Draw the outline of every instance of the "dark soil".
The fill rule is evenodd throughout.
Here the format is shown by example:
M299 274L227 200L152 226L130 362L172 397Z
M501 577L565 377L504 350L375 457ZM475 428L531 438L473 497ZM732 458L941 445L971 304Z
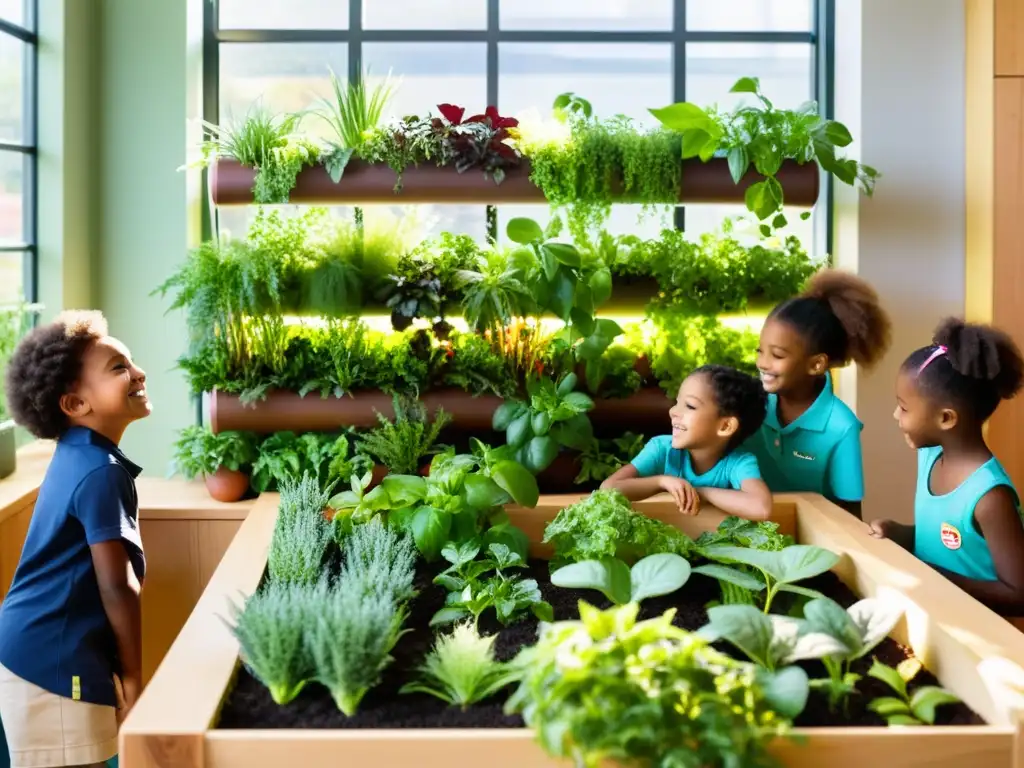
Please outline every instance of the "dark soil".
M217 727L223 729L330 728L512 728L524 726L521 717L505 715L501 708L514 686L464 711L425 694L398 694L398 689L415 676L415 670L434 643L434 633L428 621L443 604L446 592L430 582L441 566L421 566L416 578L419 595L413 600L406 626L410 630L393 650L394 662L384 671L381 683L366 694L356 715L350 718L340 712L325 688L310 682L295 700L283 708L274 703L267 690L243 668L225 704ZM884 721L865 707L875 697L891 695L886 685L865 675L873 657L893 666L911 655L910 650L887 638L869 655L853 665L853 671L864 675L858 686L858 694L849 698L846 712L830 712L824 695L813 691L797 726L861 726L884 725ZM695 574L680 592L643 601L640 619L655 617L673 606L677 609L674 624L693 631L707 623L705 604L719 598L718 582ZM611 605L598 591L558 589L550 584L547 561L530 561L529 576L537 579L545 599L552 604L556 620L578 619L577 601L582 598L602 609ZM535 643L538 623L532 616L511 627L501 627L490 610L480 618L481 634L499 634L495 646L497 657L503 660L513 658L521 647ZM831 572L803 584L820 591L847 608L857 599ZM980 717L962 703L938 708L936 725L984 724ZM934 677L922 669L909 689L938 683ZM820 661L802 663L812 678L826 677ZM785 613L787 600L800 599L780 592L772 609ZM735 656L731 646L721 645L722 650Z

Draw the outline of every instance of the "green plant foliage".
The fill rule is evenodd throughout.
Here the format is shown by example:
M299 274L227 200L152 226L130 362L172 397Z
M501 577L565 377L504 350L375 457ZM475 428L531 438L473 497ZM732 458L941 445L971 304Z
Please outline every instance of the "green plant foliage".
M21 303L12 306L0 307L0 380L6 380L7 365L21 338L31 327L33 319L42 309L41 305ZM0 423L7 419L6 392L0 386Z
M318 114L332 129L334 136L329 157L323 158L334 183L339 181L354 150L361 146L370 132L377 128L385 108L392 96L396 86L388 78L367 90L362 76L343 87L333 70L329 67L333 96L333 100L323 100Z
M496 635L484 637L479 635L474 624L470 622L459 623L449 635L438 635L433 648L419 667L419 678L401 687L400 693L424 693L438 698L451 705L466 708L491 696L501 689L517 681L519 675L505 663L496 660L494 656L494 643Z
M353 586L343 578L333 589L325 593L307 630L307 644L315 670L314 679L328 689L338 708L346 715L352 716L368 690L379 682L381 673L392 661L391 652L402 633L401 628L407 614L404 606L399 605L387 591L370 592Z
M754 665L735 660L713 649L703 638L671 625L675 609L650 620L636 622L639 606L634 603L602 611L580 601L580 620L542 625L538 645L522 650L514 663L524 676L506 706L506 711L520 713L545 750L554 757L573 759L577 765L593 767L608 761L667 768L717 766L774 766L767 749L771 741L789 731L789 721L772 710Z
M268 436L259 444L258 455L252 466L252 487L259 492L277 489L284 480L297 480L307 473L316 478L321 486L327 486L339 482L348 482L353 475L361 475L371 467L372 461L367 457L357 453L352 455L352 440L348 434L314 433L297 434L290 431L281 431Z
M267 567L269 580L303 584L316 583L322 576L325 558L333 539L331 527L324 514L331 490L322 490L315 478L305 473L300 480L286 479L281 483L279 509L268 555Z
M233 431L227 431L215 434L209 428L202 426L194 425L179 431L179 435L174 445L173 471L190 480L198 476L212 475L221 467L235 471L252 464L257 455L256 438L252 433Z
M268 689L276 704L285 705L295 698L316 672L306 644L305 632L315 618L317 607L325 601L329 588L325 579L315 583L299 583L282 580L269 580L244 602L243 609L230 602L231 620L226 622L239 643L241 659L250 673Z
M761 91L758 78L744 77L736 81L730 93L751 93L760 103L759 107L743 104L726 113L685 102L649 111L667 128L678 133L681 144L681 158L699 157L704 163L720 154L726 155L734 182L739 183L751 166L765 178L749 186L745 195L746 207L763 221L773 216L772 227L785 226L786 221L781 212L784 202L783 189L776 176L786 158L802 163L816 161L821 169L870 196L879 175L876 169L850 159L837 157L836 150L852 144L852 137L844 124L820 117L817 103L809 100L795 110L779 110Z
M357 443L357 451L372 457L394 474L417 474L423 466L423 460L441 450L437 443L440 433L451 421L450 415L440 408L431 420L421 402L415 402L404 406L400 398L394 397L395 421L390 421L378 412L377 416L380 426L361 436Z
M631 568L622 561L615 558L581 561L563 566L551 573L551 583L555 586L578 589L595 589L600 591L612 602L620 605L630 602L638 602L651 597L668 594L682 588L689 579L691 571L689 563L681 556L671 553L660 553L646 556L635 563Z
M545 528L543 542L554 544L555 555L552 559L552 568L558 568L564 564L613 557L631 565L645 556L658 553L672 553L687 557L693 550L693 541L678 529L636 512L623 494L614 490L596 491L584 499L559 511L558 515Z
M413 586L416 561L416 550L410 537L385 526L379 517L366 523L352 527L351 532L342 539L343 562L340 579L352 589L360 588L365 592L382 592L401 605L413 597L415 593Z
M620 437L608 440L599 440L595 438L580 455L580 471L574 480L574 484L600 483L638 455L645 443L643 435L626 432Z
M704 316L668 310L651 313L655 334L648 352L653 371L660 385L669 397L675 398L682 382L694 369L712 362L756 375L756 353L759 337L755 332L729 328L712 316Z
M721 546L745 547L769 551L779 551L795 543L792 537L778 532L778 524L770 521L753 521L733 516L724 519L715 531L707 531L701 534L694 543L698 555L706 548ZM764 583L754 567L746 565L732 565L727 567L716 563L695 566L694 572L718 579L724 604L755 605L758 595L764 591ZM735 571L740 571L749 575L748 587L741 586Z
M920 663L915 657L904 661L894 668L873 659L873 663L867 674L881 681L891 688L895 696L876 698L867 705L869 709L884 718L890 726L934 724L937 707L947 704L959 703L960 699L953 693L937 686L921 686L908 694L907 685L921 669Z

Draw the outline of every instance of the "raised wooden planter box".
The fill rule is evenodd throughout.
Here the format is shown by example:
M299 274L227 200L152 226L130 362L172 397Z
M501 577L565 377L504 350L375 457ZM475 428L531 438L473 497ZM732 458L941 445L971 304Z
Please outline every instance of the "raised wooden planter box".
M302 169L289 196L289 202L307 204L373 204L454 203L475 204L546 203L543 192L529 181L530 163L526 159L517 167L508 169L505 179L499 185L475 168L460 174L452 167L437 167L429 164L406 168L402 175L402 189L398 194L394 191L396 176L389 166L351 160L338 184L334 183L323 166L318 165ZM763 178L752 169L738 183L734 183L725 158L715 158L706 163L693 159L682 161L682 186L679 202L715 204L743 203L746 188ZM219 159L209 170L212 201L219 206L252 204L255 170L241 165L233 159ZM816 163L801 164L787 159L776 177L783 187L786 203L794 206L809 207L815 204L819 195L820 173Z
M1011 688L1011 677L1024 678L1024 635L894 544L869 538L862 523L816 495L796 494L776 497L774 518L801 543L823 546L842 556L834 573L861 597L885 595L904 601L906 613L891 637L909 646L931 672L989 724L978 726L799 728L804 743L778 742L774 751L783 764L796 768L859 768L877 766L888 768L1022 767L1017 714L1024 709L1024 694ZM529 729L281 730L217 730L218 713L239 667L238 645L220 617L227 615L228 601L254 592L263 577L279 499L267 493L257 501L214 574L196 608L120 732L121 758L127 768L277 768L281 766L407 766L442 768L459 765L505 768L556 764L541 750ZM546 523L579 496L545 496L534 510L509 509L510 517L537 543ZM723 515L709 508L695 518L681 518L667 500L660 498L637 504L639 510L695 534L717 526ZM531 555L546 556L545 548L533 545Z
M371 428L378 425L377 412L390 419L394 414L391 396L379 391L362 391L350 396L322 398L317 392L301 397L295 392L278 390L252 405L243 405L237 396L216 391L204 395L207 422L214 433L233 430L267 433L279 431L333 431L342 427ZM595 399L595 406L589 415L596 430L629 431L652 435L668 431L668 410L672 403L659 387L647 387L627 398L611 399ZM491 395L472 396L459 389L440 389L426 392L420 398L431 414L441 407L453 417L452 429L475 433L491 431L493 413L503 402L501 398Z

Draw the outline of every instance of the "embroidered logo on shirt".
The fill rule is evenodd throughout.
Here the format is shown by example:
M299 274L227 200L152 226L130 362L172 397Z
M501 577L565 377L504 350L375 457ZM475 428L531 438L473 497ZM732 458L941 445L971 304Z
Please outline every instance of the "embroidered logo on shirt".
M950 524L943 522L940 529L940 537L943 544L947 549L954 550L958 550L962 545L962 539L961 534L957 528Z
M798 451L794 450L793 452L793 456L802 460L811 461L815 460L815 457L811 455L802 453Z
M81 692L80 677L76 675L77 676L72 676L72 699L77 701L81 699Z

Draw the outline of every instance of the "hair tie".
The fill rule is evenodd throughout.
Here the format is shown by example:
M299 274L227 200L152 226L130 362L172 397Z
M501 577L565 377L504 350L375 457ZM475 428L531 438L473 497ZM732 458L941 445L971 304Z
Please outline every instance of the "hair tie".
M923 372L926 367L939 357L946 354L948 350L945 345L936 345L933 351L930 355L920 366L917 373L919 375Z

